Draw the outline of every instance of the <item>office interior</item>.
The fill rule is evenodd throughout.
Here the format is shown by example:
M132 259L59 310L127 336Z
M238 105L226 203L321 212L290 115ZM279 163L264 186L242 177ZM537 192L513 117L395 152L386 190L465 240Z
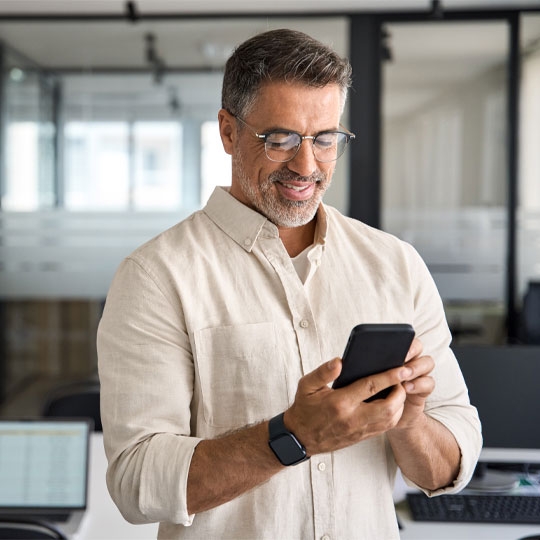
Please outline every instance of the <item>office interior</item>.
M195 13L189 2L0 2L0 418L40 414L50 392L67 383L97 379L95 336L108 287L119 261L140 244L202 207L215 186L230 184L230 159L222 150L216 126L223 64L237 43L262 30L283 27L300 29L327 43L351 60L355 77L342 123L358 136L340 162L325 201L345 213L394 234L414 245L426 262L439 288L456 347L476 347L479 355L504 350L509 366L517 355L538 355L540 380L540 64L540 2L436 1L358 2L312 2L306 11L282 2L258 11L246 2L200 3Z

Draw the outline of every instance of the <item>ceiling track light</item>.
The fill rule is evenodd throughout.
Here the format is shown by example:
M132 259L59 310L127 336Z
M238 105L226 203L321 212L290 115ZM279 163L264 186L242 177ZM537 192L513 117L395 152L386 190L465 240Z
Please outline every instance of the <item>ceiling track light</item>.
M444 12L441 0L432 0L431 3L431 10L430 14L433 19L443 19L444 17Z
M392 62L393 60L393 55L391 45L390 43L391 35L387 28L383 26L381 29L381 57L383 61Z
M152 33L147 33L144 38L146 43L146 47L145 51L146 61L151 64L155 63L158 57L156 52L155 45L155 35Z
M156 44L156 36L152 33L147 33L144 37L146 44L145 54L146 60L151 66L153 70L154 82L159 85L162 81L166 70L166 66L164 61L159 55L157 51Z
M140 17L135 1L127 1L125 4L125 12L126 18L132 23L137 23Z

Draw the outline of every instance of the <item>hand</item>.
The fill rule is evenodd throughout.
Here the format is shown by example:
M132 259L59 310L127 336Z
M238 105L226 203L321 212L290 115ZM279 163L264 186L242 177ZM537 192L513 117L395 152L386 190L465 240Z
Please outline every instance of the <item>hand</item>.
M406 398L403 413L395 429L409 429L413 427L420 421L424 419L424 410L426 398L433 392L435 385L433 378L429 376L434 367L434 360L429 356L422 356L423 347L421 342L415 338L406 357L406 364L412 371L410 377L406 378L402 385L406 393Z
M414 380L415 369L420 369L414 363L412 371L408 366L396 368L382 373L361 379L343 388L335 390L327 386L337 378L341 370L341 360L337 358L326 363L300 379L294 403L285 413L284 420L286 427L296 435L306 448L308 455L332 451L349 446L362 440L385 432L395 427L401 419L407 394L400 382ZM386 399L365 403L365 400L391 385L395 387Z

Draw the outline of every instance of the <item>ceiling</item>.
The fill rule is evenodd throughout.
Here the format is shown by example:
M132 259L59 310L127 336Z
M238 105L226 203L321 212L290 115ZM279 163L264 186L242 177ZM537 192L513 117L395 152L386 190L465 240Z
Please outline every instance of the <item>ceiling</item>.
M272 0L272 2L256 2L248 0L135 0L136 7L142 16L146 13L250 13L289 12L305 13L322 12L336 12L341 10L384 11L427 10L431 4L430 0L297 0ZM97 13L120 14L125 13L125 1L121 0L0 0L0 13L6 14L21 13L45 13L49 14L60 13ZM442 0L442 4L445 9L498 9L532 7L539 6L538 0Z
M335 12L351 10L380 11L429 10L431 3L425 0L309 0L258 2L243 0L168 0L136 0L135 5L139 18L135 21L127 20L125 2L118 0L0 0L0 39L40 66L53 70L74 70L87 74L94 74L100 70L150 70L146 55L147 35L154 35L155 51L169 72L170 81L173 72L188 69L203 71L219 71L235 45L257 32L285 26L299 29L331 45L340 55L347 55L349 39L346 18L338 16L299 16L303 10L309 15L331 9ZM447 85L505 64L508 36L504 22L480 23L438 23L428 24L388 24L389 44L394 58L388 70L392 88L399 89L399 95L392 96L398 111L428 99ZM160 93L152 84L151 76L132 81L128 89L113 77L107 87L91 78L77 82L82 92L132 97L137 93L158 99ZM444 9L486 9L531 7L540 9L540 1L478 0L442 0ZM540 12L525 15L522 20L522 46L534 46L540 43ZM197 97L183 85L192 96L179 95L181 101L213 99L212 104L217 99L215 89L201 88ZM179 18L181 13L228 13L229 17ZM294 8L295 16L255 16L254 10L281 14ZM81 20L60 20L62 15L79 15ZM42 14L23 21L12 16ZM164 100L169 89L163 88L161 93ZM229 16L234 12L242 13L242 17ZM145 13L162 16L145 18ZM100 15L108 15L109 19L94 18ZM246 17L246 9L254 15Z
M356 11L413 11L430 12L431 0L277 0L266 2L247 0L133 0L135 20L128 19L129 12L126 0L0 0L0 38L41 66L53 69L81 68L85 69L116 68L138 69L148 67L145 58L145 39L148 34L155 34L155 49L168 67L219 68L236 44L255 33L271 28L290 26L301 29L330 44L341 54L348 54L348 36L338 18L312 17L316 13ZM443 10L540 8L540 0L439 0ZM487 45L482 38L476 42L456 33L451 53L457 58L464 50L472 52ZM428 48L417 47L416 54L425 57L436 52ZM212 18L180 18L181 14L192 15L213 14ZM294 11L296 16L280 17L255 14L286 13ZM530 29L535 39L537 30L529 25L524 34ZM242 17L232 18L230 13L240 13ZM220 14L228 14L228 18L214 17ZM60 20L72 16L80 19ZM254 17L246 18L246 13L252 13Z

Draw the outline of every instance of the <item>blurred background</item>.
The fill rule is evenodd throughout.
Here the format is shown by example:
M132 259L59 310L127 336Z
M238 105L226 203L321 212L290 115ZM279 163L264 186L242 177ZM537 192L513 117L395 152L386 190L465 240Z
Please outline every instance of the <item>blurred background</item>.
M326 202L350 215L411 242L425 258L442 296L455 343L497 346L540 343L540 11L540 2L376 0L271 2L220 1L20 1L0 1L0 415L9 416L38 413L48 391L62 383L96 378L95 335L107 290L116 267L135 247L203 206L215 186L230 184L230 163L220 144L217 126L223 64L236 45L257 32L285 26L301 30L330 45L353 63L354 85L342 123L358 136L340 162Z

